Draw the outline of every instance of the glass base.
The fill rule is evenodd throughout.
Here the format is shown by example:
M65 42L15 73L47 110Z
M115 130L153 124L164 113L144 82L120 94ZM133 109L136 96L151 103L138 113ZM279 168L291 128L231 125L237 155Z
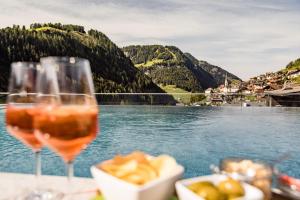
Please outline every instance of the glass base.
M59 200L63 199L64 195L65 194L49 190L35 190L16 198L16 200Z

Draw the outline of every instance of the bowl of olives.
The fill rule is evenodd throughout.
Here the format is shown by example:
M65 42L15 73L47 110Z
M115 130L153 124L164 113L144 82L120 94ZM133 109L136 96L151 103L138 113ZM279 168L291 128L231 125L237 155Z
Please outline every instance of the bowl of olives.
M178 181L176 184L176 189L178 196L180 200L231 200L235 199L244 200L263 200L264 196L261 190L255 187L245 183L237 181L224 175L215 174L215 175L204 176Z

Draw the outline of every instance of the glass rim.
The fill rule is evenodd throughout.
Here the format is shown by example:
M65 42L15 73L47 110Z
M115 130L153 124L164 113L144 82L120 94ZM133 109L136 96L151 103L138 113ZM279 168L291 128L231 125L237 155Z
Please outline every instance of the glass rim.
M62 95L71 96L83 96L94 97L94 95L84 93L68 92L58 92L58 94L56 96L64 96ZM48 94L44 94L39 92L36 92L37 96L50 96L48 95L53 96L55 96L55 95Z
M220 160L219 164L221 165L225 163L226 161L230 161L237 162L247 160L254 162L252 163L262 164L267 167L270 168L272 168L273 167L271 163L266 160L253 158L249 157L237 157L231 156L233 157L226 157Z
M227 174L238 174L243 177L247 177L247 179L251 178L255 178L245 174L241 174L237 172L230 173L225 171L224 166L225 168L224 164L229 161L235 162L239 162L244 160L248 160L253 162L254 163L262 165L262 167L266 169L269 173L258 179L268 179L272 177L274 172L275 169L276 171L276 167L271 164L268 162L264 160L258 159L253 159L246 157L227 157L225 158L220 160L219 165L219 167L218 167L221 172Z
M81 62L89 64L90 63L88 59L79 57L65 56L49 56L47 57L41 57L40 59L40 63L51 63L55 62L66 63L72 64L81 63Z
M11 65L11 67L21 67L34 68L36 69L37 68L41 65L40 62L28 61L15 61L17 62L12 62Z

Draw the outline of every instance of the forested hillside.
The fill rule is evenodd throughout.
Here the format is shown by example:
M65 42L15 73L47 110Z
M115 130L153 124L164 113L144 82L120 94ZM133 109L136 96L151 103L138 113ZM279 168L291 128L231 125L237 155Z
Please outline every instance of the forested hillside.
M285 70L289 71L294 70L300 70L300 58L299 58L295 60L290 62L286 67Z
M123 50L128 57L132 60L136 67L142 70L145 74L149 75L156 84L165 85L174 85L187 91L196 92L201 92L206 89L210 87L216 87L217 84L212 75L207 72L197 65L196 65L181 51L176 47L172 46L150 45L143 46L132 46L124 47Z
M9 73L10 63L16 61L39 61L39 57L52 56L74 56L88 59L91 63L96 92L163 92L158 86L154 84L150 78L145 75L138 69L134 67L130 59L126 57L122 51L106 36L102 33L96 30L90 30L86 32L82 26L72 25L50 24L33 24L28 28L16 26L0 29L0 90L6 92Z

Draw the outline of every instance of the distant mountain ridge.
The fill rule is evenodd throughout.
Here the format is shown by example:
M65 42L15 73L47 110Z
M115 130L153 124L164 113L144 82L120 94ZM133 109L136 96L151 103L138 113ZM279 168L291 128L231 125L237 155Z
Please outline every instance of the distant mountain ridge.
M176 85L176 87L189 91L196 92L202 92L208 88L214 88L225 82L225 75L227 72L229 80L233 79L240 80L238 77L226 71L221 68L202 61L199 61L189 53L184 53L178 48L174 46L150 45L133 45L131 46L123 47L122 50L124 51L125 55L129 57L137 68L141 69L145 74L151 77L156 84L169 85Z
M241 79L237 76L227 71L222 68L211 64L205 61L199 60L198 60L189 53L185 53L185 55L191 59L194 63L195 64L199 66L206 71L212 75L218 85L224 84L226 76L227 74L227 78L229 81L236 80L241 81Z

